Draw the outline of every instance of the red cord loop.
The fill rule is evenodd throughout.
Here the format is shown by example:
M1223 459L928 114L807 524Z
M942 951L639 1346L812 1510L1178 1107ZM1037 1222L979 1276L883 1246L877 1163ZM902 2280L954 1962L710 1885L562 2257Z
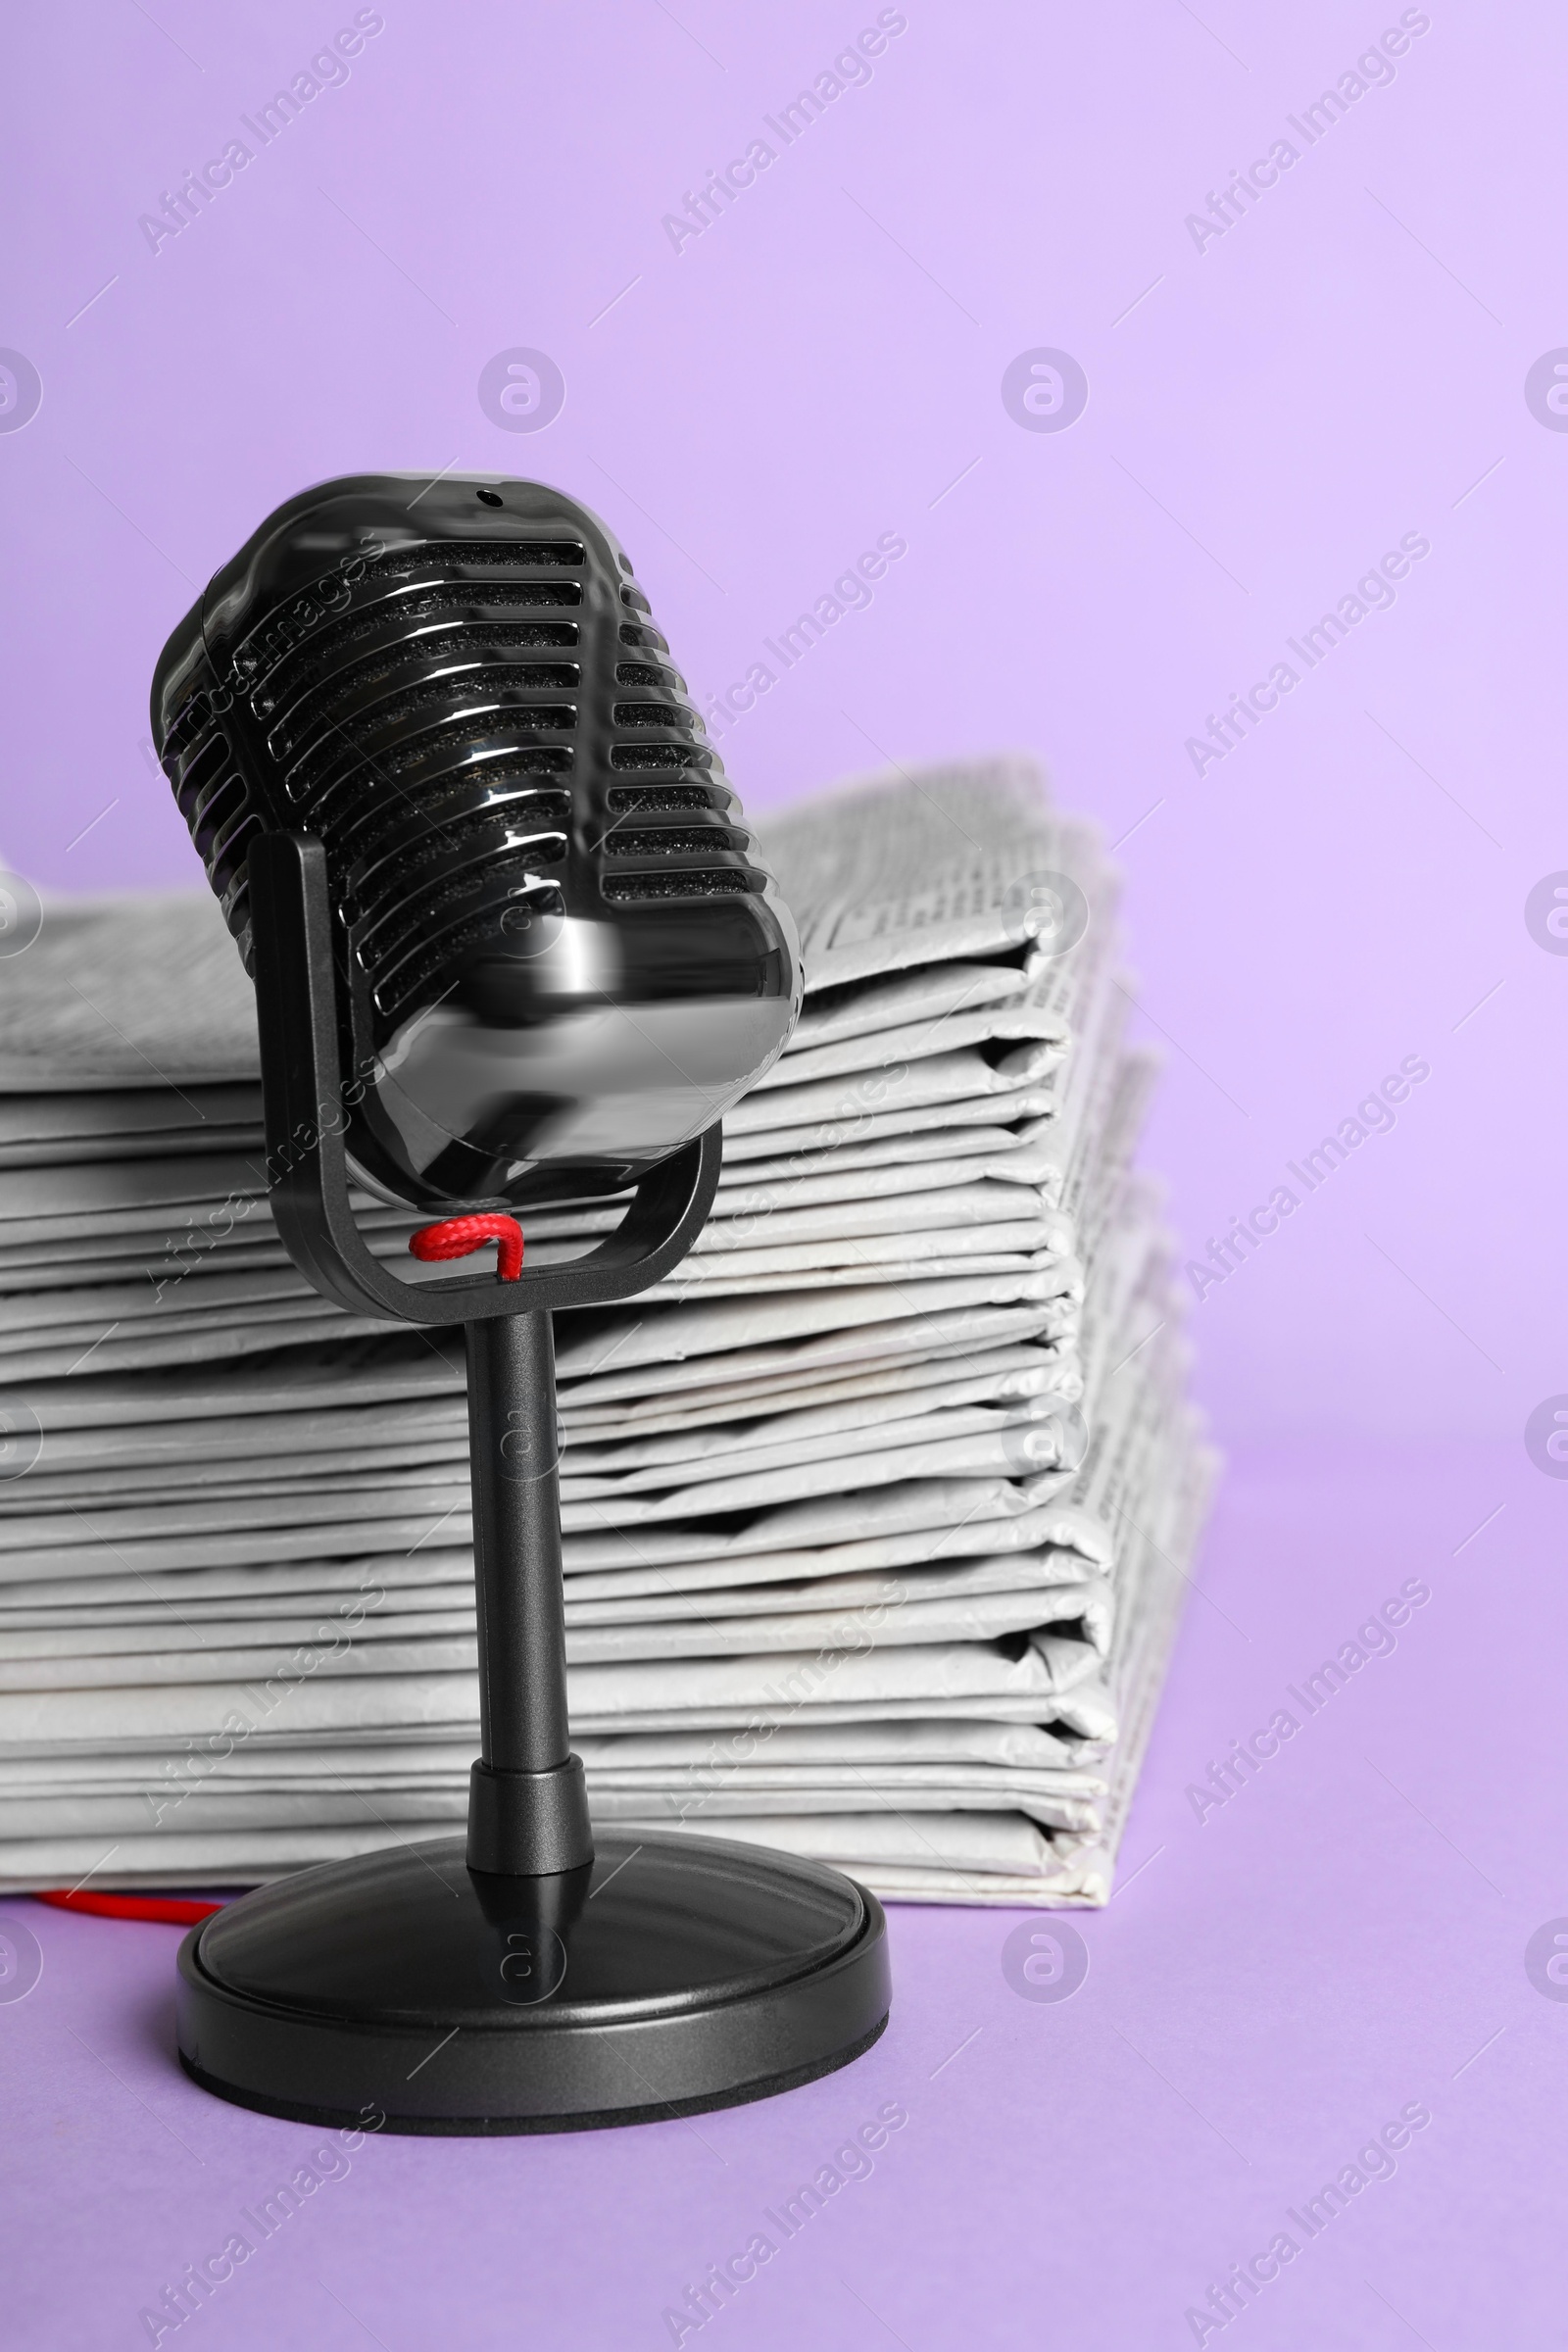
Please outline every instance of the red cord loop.
M492 1240L498 1244L497 1272L501 1281L513 1282L520 1278L524 1246L521 1230L515 1219L503 1214L471 1214L444 1220L419 1229L409 1241L410 1252L424 1263L466 1256Z

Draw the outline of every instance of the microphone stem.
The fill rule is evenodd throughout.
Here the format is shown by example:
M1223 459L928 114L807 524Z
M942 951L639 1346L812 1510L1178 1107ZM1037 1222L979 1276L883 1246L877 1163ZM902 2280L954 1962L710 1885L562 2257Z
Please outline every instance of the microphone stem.
M581 1766L569 1753L553 1333L549 1312L535 1310L471 1322L466 1326L477 1617L481 1747L470 1789L469 1867L490 1872L538 1875L576 1867L592 1855Z

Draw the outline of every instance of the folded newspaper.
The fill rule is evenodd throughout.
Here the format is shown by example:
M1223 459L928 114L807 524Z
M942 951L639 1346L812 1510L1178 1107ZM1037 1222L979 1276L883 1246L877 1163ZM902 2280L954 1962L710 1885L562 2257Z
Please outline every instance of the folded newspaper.
M571 1721L598 1819L620 1827L755 1839L844 1865L887 1898L1012 1905L1103 1903L1166 1664L1213 1466L1191 1407L1158 1193L1131 1164L1152 1065L1124 1040L1114 876L1090 828L1053 812L1032 768L1010 760L927 770L810 801L766 825L765 841L803 932L807 1005L788 1054L729 1117L714 1216L677 1273L623 1307L557 1318ZM478 1730L462 1343L339 1312L291 1266L268 1210L251 988L208 896L172 893L50 904L25 953L0 954L0 1886L237 1885L461 1824ZM576 1254L621 1213L601 1203L558 1208L524 1221L531 1263ZM361 1200L369 1245L416 1280L408 1215Z

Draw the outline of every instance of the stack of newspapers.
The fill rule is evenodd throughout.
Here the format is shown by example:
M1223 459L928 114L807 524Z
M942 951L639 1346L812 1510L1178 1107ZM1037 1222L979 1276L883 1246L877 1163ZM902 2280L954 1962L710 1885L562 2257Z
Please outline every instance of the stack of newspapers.
M1054 813L1028 765L1011 759L923 771L804 803L760 830L803 935L806 1007L788 1053L726 1120L721 1191L696 1250L668 1281L618 1308L557 1317L572 1733L601 1823L765 1842L843 1865L887 1898L1019 1905L1103 1902L1170 1649L1212 1465L1191 1410L1159 1195L1130 1164L1152 1070L1125 1042L1113 876L1091 829ZM462 1337L349 1316L318 1298L289 1262L268 1210L251 988L210 897L197 891L44 904L41 930L0 940L0 1887L236 1885L461 1825L478 1715ZM530 1264L579 1253L622 1213L600 1202L524 1218ZM415 1280L410 1214L359 1200L370 1246Z

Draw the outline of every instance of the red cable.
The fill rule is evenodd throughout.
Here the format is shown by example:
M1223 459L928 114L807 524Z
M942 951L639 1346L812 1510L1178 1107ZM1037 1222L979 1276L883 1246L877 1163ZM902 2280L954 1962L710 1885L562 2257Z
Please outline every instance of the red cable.
M221 1903L203 1898L181 1898L67 1890L37 1890L34 1898L54 1907L105 1917L188 1926L197 1924L224 1907Z
M409 1250L419 1261L430 1262L465 1256L493 1240L498 1244L497 1274L502 1282L519 1280L524 1247L521 1230L516 1220L505 1214L471 1214L447 1219L420 1229L410 1239Z

